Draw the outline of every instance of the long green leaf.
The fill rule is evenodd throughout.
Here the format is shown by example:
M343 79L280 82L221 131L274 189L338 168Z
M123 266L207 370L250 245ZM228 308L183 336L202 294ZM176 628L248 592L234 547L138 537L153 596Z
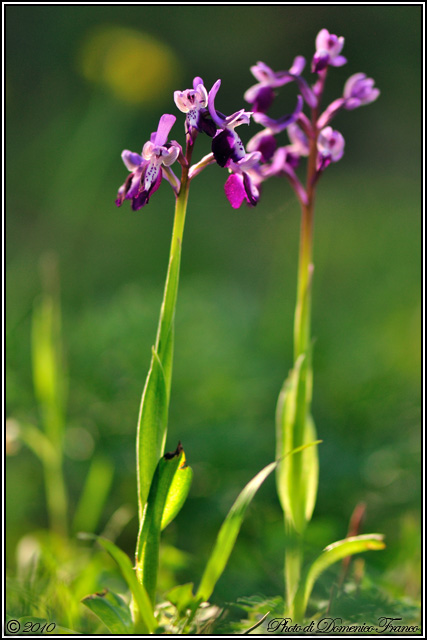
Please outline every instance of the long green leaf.
M79 531L94 532L97 526L106 500L110 490L113 478L114 470L112 462L104 456L99 455L93 458L85 483L83 490L76 509L73 524L74 531Z
M63 356L61 336L61 315L58 288L58 276L56 258L50 255L45 255L42 263L43 289L43 295L35 302L32 320L32 352L33 380L36 398L41 408L44 428L46 434L54 446L61 450L65 420L64 416L67 386Z
M127 583L137 607L139 615L149 633L153 632L157 625L157 622L154 616L153 609L151 602L144 587L138 581L134 569L128 556L118 547L112 542L102 537L91 534L78 534L81 539L94 539L103 547L116 562L119 567L123 577Z
M120 596L110 591L105 590L103 593L96 593L83 598L81 602L97 616L113 634L131 634L134 630L134 626L131 615L130 609Z
M168 412L172 373L174 340L174 321L179 279L182 242L188 194L188 183L185 179L176 202L174 222L168 268L158 326L155 347L153 347L151 363L141 400L137 431L137 453L139 520L141 522L157 462L164 452L167 429Z
M187 495L192 476L192 472L186 465L184 452L180 443L173 454L167 454L159 460L153 479L140 528L137 545L136 562L138 579L144 586L152 602L154 603L159 557L160 532L162 528L162 524L170 522L180 509Z
M243 521L245 513L256 493L265 480L277 466L277 462L273 462L268 465L257 474L244 488L236 499L219 531L214 547L211 553L200 583L196 596L196 600L207 601L211 595L217 582L224 570L232 551Z
M330 566L348 556L371 550L381 550L385 548L382 534L366 534L364 535L350 537L336 542L326 547L323 552L312 564L308 570L305 579L301 583L295 598L294 609L294 615L296 620L301 619L304 614L314 585L319 576Z
M159 357L153 348L151 364L142 397L139 416L137 434L137 467L139 471L138 480L139 519L141 521L154 473L159 459L163 453L166 434L168 409L168 395L162 366Z
M266 479L282 460L282 458L268 465L257 474L243 489L232 506L221 527L201 580L201 582L195 597L195 600L199 602L208 600L214 589L217 582L224 570L232 551L243 521L246 510L260 487ZM318 444L322 441L315 441L302 445L287 453L285 456L290 458L294 455L308 448Z
M309 411L311 399L311 380L310 353L306 356L300 356L285 382L279 397L276 415L276 425L277 457L283 457L290 451L316 439L316 432L314 423ZM318 478L318 453L316 448L307 448L279 465L276 477L277 488L280 501L285 514L298 532L302 533L313 512L317 494Z
M20 423L20 436L22 440L33 452L43 464L50 464L55 461L57 453L56 449L46 435L35 426L29 423Z

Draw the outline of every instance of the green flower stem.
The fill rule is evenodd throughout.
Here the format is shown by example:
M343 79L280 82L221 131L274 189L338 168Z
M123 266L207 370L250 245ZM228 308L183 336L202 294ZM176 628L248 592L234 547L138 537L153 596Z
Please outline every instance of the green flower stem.
M311 285L313 270L312 258L313 248L313 232L315 193L315 183L317 152L317 136L316 123L318 115L316 108L312 113L312 121L314 134L310 141L310 148L308 160L306 184L307 204L301 203L301 225L296 308L294 322L294 367L299 357L304 356L298 387L296 417L294 425L293 442L292 447L304 445L305 427L310 411L311 393ZM294 600L300 581L303 562L303 540L302 533L296 531L291 520L285 515L286 546L285 555L285 572L287 613L292 618L294 607ZM295 455L293 461L293 476L298 486L300 477L303 472L303 453Z
M307 196L307 205L301 204L301 226L297 294L297 300L294 324L294 362L302 354L306 354L310 346L311 306L311 281L313 269L312 261L314 205L315 201L315 187L313 183L316 170L317 148L317 134L311 141L308 162L306 190ZM317 111L312 120L315 124L317 117Z
M155 349L163 366L168 364L170 368L167 372L166 379L168 383L167 387L169 398L170 388L172 362L168 363L168 358L167 345L174 328L174 320L179 278L182 244L189 190L188 167L184 167L179 194L176 200L175 213L170 252L168 271L165 286L156 340Z
M191 149L189 147L183 168L180 189L176 201L175 212L168 269L161 308L155 345L153 349L151 364L142 397L137 430L137 462L139 517L141 522L151 483L155 469L160 458L164 453L167 431L168 413L172 373L174 338L174 321L179 279L182 243L188 198L189 184L188 174Z
M294 612L294 601L300 581L303 559L302 538L294 528L291 521L285 516L286 547L285 556L285 571L286 599L287 609L286 613L292 620Z

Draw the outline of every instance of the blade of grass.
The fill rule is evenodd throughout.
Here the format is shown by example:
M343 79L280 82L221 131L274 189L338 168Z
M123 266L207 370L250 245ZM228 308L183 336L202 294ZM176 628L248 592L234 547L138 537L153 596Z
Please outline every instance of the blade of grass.
M157 622L154 616L153 607L145 589L138 581L133 567L129 558L122 550L109 540L93 534L80 533L79 536L82 539L96 540L109 554L116 562L131 592L137 607L140 619L144 624L149 633L153 632L157 626ZM138 625L138 619L135 624Z
M46 499L51 529L63 536L67 534L67 521L68 501L63 472L63 444L65 424L65 409L67 386L61 339L61 314L59 298L59 281L57 259L54 254L46 254L41 263L43 292L40 298L35 302L32 319L32 358L34 391L39 407L43 431L55 451L55 455L41 458L44 472Z
M258 490L265 480L277 466L281 460L277 460L264 468L247 484L236 499L220 529L213 549L211 553L195 597L199 602L208 600L212 593L218 580L222 574L224 570L232 551L245 515L247 509ZM318 441L303 445L288 453L288 457L318 443Z
M293 617L297 621L303 618L314 584L320 575L330 566L348 556L371 550L381 550L385 548L382 534L365 534L358 536L351 537L336 542L326 547L323 552L312 564L308 570L305 577L302 581L295 597Z
M196 594L196 599L202 601L207 601L211 595L219 578L222 574L225 568L232 551L239 532L247 509L258 490L265 480L277 466L278 462L273 462L268 465L257 474L243 489L232 506L225 520L220 529L213 549L211 553Z
M112 484L114 468L110 460L98 454L92 461L76 510L73 523L73 531L79 531L94 532L97 526L106 500Z

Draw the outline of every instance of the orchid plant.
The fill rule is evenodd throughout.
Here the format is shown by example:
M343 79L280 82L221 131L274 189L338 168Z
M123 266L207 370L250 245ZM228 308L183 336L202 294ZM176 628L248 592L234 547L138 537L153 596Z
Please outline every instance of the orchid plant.
M174 347L174 322L185 219L191 181L211 165L217 164L228 172L224 188L226 197L233 208L257 206L265 181L274 176L286 176L302 208L297 298L294 323L294 364L279 396L276 425L277 442L276 459L249 482L236 500L221 529L197 591L193 595L193 585L181 585L165 597L175 610L169 617L169 632L193 632L198 608L209 599L233 548L246 508L267 476L276 469L277 489L284 516L286 534L285 555L286 614L298 621L303 618L315 580L330 564L359 552L384 547L380 534L356 535L328 546L309 568L303 565L304 532L312 514L316 500L318 477L317 435L311 413L312 383L311 304L314 205L318 181L330 164L340 160L344 152L344 137L329 125L340 110L352 110L376 100L380 92L364 73L356 73L346 81L342 95L322 111L321 106L329 67L342 67L347 60L341 55L345 40L322 29L316 39L316 50L310 67L315 80L311 85L302 76L306 63L302 56L296 56L289 70L275 72L262 61L250 68L258 83L246 90L244 97L252 111L241 109L226 117L216 106L221 80L217 80L208 92L201 77L194 77L192 89L174 92L175 106L185 115L185 147L169 137L177 116L170 114L161 115L157 129L143 146L140 154L125 149L121 157L130 174L118 191L116 203L119 207L128 199L134 212L146 207L164 179L170 184L175 197L175 212L168 268L156 339L141 402L137 430L137 468L139 529L135 558L135 571L128 557L109 540L98 540L118 563L132 593L131 613L123 614L124 604L116 594L90 596L83 601L115 632L153 632L159 628L161 615L156 608L156 587L159 556L160 533L177 514L185 501L191 484L192 473L180 442L174 452L165 454ZM276 119L267 115L279 88L290 83L295 83L297 93L294 111ZM211 138L211 152L193 164L193 155L198 136L204 134ZM236 130L241 124L249 125L251 120L263 127L245 146ZM305 182L297 175L303 157L308 159ZM276 138L286 130L290 143L280 147ZM178 164L182 170L179 178L173 170Z

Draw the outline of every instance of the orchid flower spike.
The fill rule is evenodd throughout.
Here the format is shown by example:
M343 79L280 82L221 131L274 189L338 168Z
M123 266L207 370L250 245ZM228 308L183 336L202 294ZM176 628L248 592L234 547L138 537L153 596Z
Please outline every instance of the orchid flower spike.
M176 116L169 114L164 114L160 119L157 131L152 134L149 141L144 144L141 155L125 149L122 153L122 158L127 169L131 172L125 182L119 189L116 201L116 206L121 206L125 198L132 201L132 209L136 211L148 204L150 197L159 187L162 180L162 166L167 168L176 161L181 151L180 145L174 141L170 143L166 143L172 127L176 120Z

